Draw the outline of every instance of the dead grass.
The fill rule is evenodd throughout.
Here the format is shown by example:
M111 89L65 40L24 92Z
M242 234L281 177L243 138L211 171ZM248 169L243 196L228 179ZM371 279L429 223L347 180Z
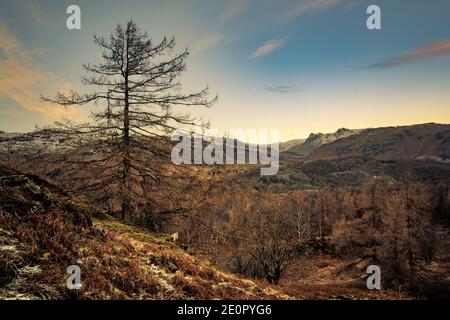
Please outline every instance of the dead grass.
M400 290L370 290L366 288L365 270L345 270L345 266L349 264L351 260L346 260L338 259L325 254L300 257L298 261L289 268L285 276L280 283L280 290L299 299L318 300L326 299L353 300L398 300L413 299L413 297Z
M40 192L30 193L29 189L16 185L0 195L0 298L29 299L215 299L290 299L294 297L301 299L401 299L406 297L401 293L384 292L372 293L353 284L345 275L336 278L338 262L328 257L315 257L292 268L279 286L271 286L262 281L246 279L219 271L207 261L201 261L189 255L165 236L152 234L141 228L125 224L103 213L99 214L93 206L40 185L38 190L32 185L28 186ZM67 290L66 285L66 268L74 264L81 266L82 290ZM25 183L36 183L31 180Z
M9 180L6 192L4 184L0 198L0 297L18 299L256 299L276 296L275 290L269 294L253 283L220 272L206 262L201 262L189 255L163 235L154 235L140 228L125 224L99 211L85 202L67 196L31 178L15 176ZM67 266L78 264L81 268L82 290L68 290L65 283Z

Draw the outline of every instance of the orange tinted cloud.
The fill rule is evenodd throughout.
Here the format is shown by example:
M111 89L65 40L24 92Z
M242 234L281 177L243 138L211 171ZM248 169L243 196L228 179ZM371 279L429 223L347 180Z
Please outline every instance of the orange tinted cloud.
M432 43L410 52L394 57L366 66L366 68L373 69L385 69L394 67L402 65L411 64L450 54L450 40L445 41Z
M17 38L14 37L5 26L0 25L0 100L13 101L27 111L41 114L42 117L51 121L60 120L65 117L72 118L76 115L74 110L61 108L43 103L39 100L39 96L43 88L53 88L60 87L61 80L49 71L41 68L33 61L37 51L29 50L24 47ZM9 108L9 114L11 111L11 106L5 106Z
M286 38L281 38L283 39L273 39L266 42L255 50L250 56L251 57L248 58L253 59L265 56L277 50L282 47L285 43L286 42Z

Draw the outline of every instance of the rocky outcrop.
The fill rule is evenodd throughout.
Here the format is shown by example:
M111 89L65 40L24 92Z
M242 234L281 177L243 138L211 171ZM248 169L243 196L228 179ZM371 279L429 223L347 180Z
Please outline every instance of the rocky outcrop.
M318 148L324 145L332 142L336 140L354 135L359 133L363 130L352 130L345 128L341 128L336 131L337 132L324 134L322 133L311 133L307 139L302 143L292 147L285 151L294 157L302 159L306 157L313 152Z

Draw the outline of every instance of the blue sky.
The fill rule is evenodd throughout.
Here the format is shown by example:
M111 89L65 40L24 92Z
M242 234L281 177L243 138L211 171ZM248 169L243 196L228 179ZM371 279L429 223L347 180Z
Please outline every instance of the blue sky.
M158 41L165 35L175 37L179 51L187 47L192 51L187 63L188 69L183 78L186 89L203 88L207 83L213 92L219 94L219 102L210 110L198 110L193 113L211 120L212 126L223 130L235 128L278 128L282 140L304 137L311 132L330 132L342 127L357 128L432 122L450 123L450 2L446 0L391 0L387 1L343 0L144 0L117 1L113 0L68 1L62 0L3 0L0 4L0 131L26 131L65 117L82 122L88 115L88 110L63 109L38 102L39 94L53 94L57 89L87 91L80 83L81 63L98 61L99 53L92 41L93 34L108 35L117 23L124 23L131 17ZM366 9L370 3L381 7L382 29L374 31L366 29ZM66 7L77 3L81 8L82 30L66 29Z

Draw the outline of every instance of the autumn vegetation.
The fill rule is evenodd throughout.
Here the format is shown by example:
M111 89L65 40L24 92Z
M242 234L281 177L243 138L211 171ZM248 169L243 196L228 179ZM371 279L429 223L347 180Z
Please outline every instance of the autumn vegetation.
M132 21L123 26L119 25L109 37L94 37L102 52L102 63L85 65L83 81L91 91L87 94L61 93L41 99L58 105L80 107L94 102L98 105L91 122L86 124L62 123L39 129L23 137L26 148L12 148L10 138L0 142L7 145L0 154L0 295L29 298L144 299L246 299L335 298L334 292L340 292L338 298L423 298L448 297L450 293L450 172L445 153L443 159L389 159L381 157L383 150L376 149L378 159L366 155L309 161L287 158L282 161L279 175L260 178L258 166L174 166L170 160L170 134L181 127L188 132L196 119L176 112L178 107L211 107L217 99L206 89L184 94L179 79L186 67L187 51L174 54L175 41L166 39L156 43ZM83 267L83 291L70 291L64 285L65 268L74 263ZM366 268L370 265L381 266L383 291L369 293L365 286ZM333 142L339 146L349 141L358 141L358 150L366 150L362 138L356 134ZM439 143L446 141L443 135L438 136Z

